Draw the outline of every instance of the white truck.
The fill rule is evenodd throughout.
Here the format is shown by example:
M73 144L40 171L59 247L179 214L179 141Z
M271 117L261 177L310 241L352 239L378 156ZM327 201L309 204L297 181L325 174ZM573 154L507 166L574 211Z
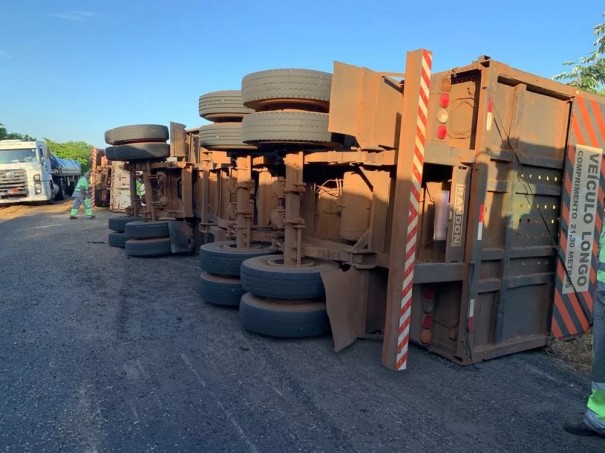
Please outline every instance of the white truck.
M81 174L80 164L75 160L59 158L52 154L44 141L0 140L0 204L8 204L26 202L49 202L53 200L62 200L73 193L77 181Z

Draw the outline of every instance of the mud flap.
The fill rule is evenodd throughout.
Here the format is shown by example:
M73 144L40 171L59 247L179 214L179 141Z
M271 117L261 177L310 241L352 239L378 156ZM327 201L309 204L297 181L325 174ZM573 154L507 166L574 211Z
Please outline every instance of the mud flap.
M170 122L170 157L187 157L187 153L186 134L185 125L178 123Z
M193 229L189 222L182 221L168 221L168 226L171 244L171 253L193 253L195 242L193 233Z
M346 272L340 269L322 272L321 276L325 287L327 311L331 326L336 352L340 351L351 344L360 336L365 334L366 314L365 298L367 291L367 272L362 272L352 267Z

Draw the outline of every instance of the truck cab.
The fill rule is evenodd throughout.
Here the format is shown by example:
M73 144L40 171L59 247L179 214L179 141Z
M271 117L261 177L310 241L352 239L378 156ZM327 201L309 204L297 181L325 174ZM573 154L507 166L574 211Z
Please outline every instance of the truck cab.
M80 173L80 168L76 161L67 161L71 164L66 172L62 171L62 165L57 169L52 168L53 159L58 160L50 152L45 141L1 140L0 145L0 204L4 204L24 202L48 202L54 199L63 199L64 195Z

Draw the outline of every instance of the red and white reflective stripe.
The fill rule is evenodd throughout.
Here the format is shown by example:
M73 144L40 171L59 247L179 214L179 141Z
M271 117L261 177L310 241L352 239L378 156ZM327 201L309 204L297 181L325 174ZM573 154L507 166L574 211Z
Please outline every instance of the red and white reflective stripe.
M483 204L480 205L479 219L477 235L477 240L482 240L482 236L483 232L486 208L487 207Z
M467 331L472 334L474 330L474 317L475 303L475 299L471 299L469 305L468 315L467 320Z
M92 147L91 176L91 181L90 185L91 189L90 199L91 205L94 209L95 205L95 191L96 183L97 161L97 156L98 152L97 148Z
M486 119L486 129L487 131L491 131L492 126L493 122L493 101L490 99L488 99L488 105Z
M408 216L408 224L403 277L402 296L400 307L397 352L395 370L404 370L407 366L409 335L409 330L411 319L412 294L415 254L417 237L418 217L418 211L424 160L424 147L426 139L428 105L432 60L432 53L423 49L422 54L422 62L417 119L417 124L411 182L411 189Z

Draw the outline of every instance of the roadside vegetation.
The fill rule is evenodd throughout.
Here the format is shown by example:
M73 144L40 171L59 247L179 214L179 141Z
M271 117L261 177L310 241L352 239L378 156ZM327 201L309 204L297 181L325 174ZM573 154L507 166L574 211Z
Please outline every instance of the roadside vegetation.
M577 339L564 342L562 341L556 341L546 349L546 353L560 359L570 366L586 374L590 373L592 364L592 334L588 333Z
M605 95L605 23L595 25L593 31L594 37L593 50L585 56L577 60L567 61L562 64L571 67L570 71L559 74L553 77L553 79L569 85L575 86L584 90L601 95Z

